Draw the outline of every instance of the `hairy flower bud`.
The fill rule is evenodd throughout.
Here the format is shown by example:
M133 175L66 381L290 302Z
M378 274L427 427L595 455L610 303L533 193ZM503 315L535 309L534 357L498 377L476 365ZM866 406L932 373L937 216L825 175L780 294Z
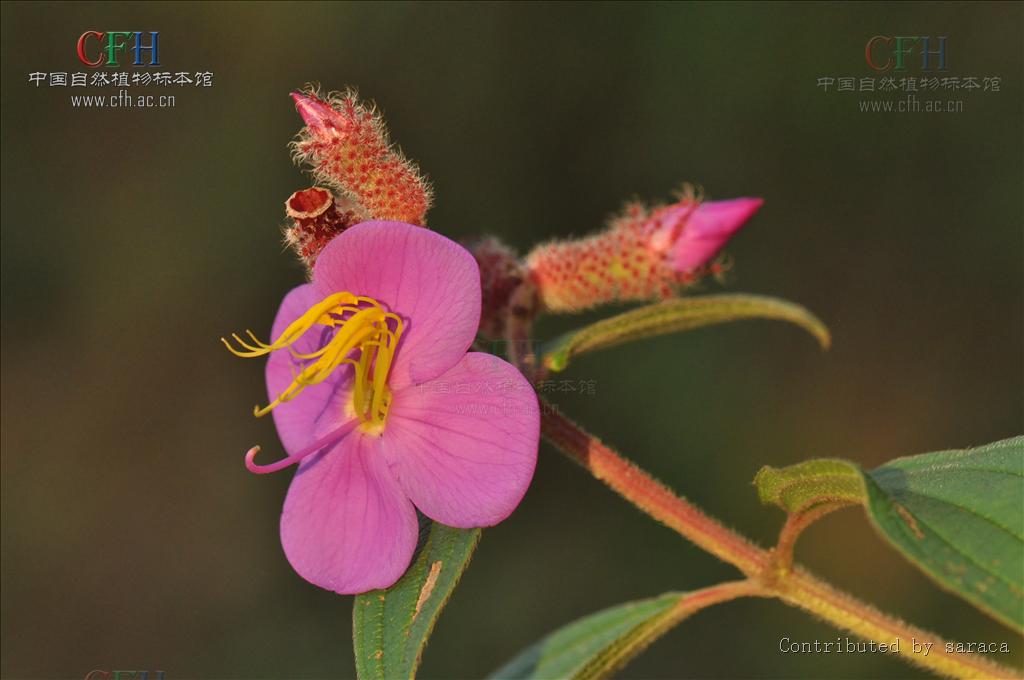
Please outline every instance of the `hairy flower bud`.
M360 206L371 219L398 221L422 226L432 198L430 188L416 166L391 145L381 116L373 109L360 101L354 92L350 91L322 99L312 92L292 94L298 112L306 124L293 146L295 160L310 165L317 182L333 187Z
M552 242L535 248L526 258L526 268L544 308L553 312L572 312L615 301L636 301L671 296L680 287L695 281L707 272L705 266L734 234L762 205L762 199L746 198L703 203L691 196L686 196L674 204L649 209L639 203L631 204L603 232L577 240Z

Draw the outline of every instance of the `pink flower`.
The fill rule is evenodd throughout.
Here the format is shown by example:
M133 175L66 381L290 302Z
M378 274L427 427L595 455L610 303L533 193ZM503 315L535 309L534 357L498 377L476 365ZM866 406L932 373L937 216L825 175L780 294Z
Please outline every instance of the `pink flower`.
M477 332L481 302L480 274L474 259L464 248L428 229L397 222L367 222L351 227L332 240L316 260L311 283L297 287L285 297L274 323L272 344L233 336L243 349L228 348L242 356L270 355L265 373L271 402L256 415L271 411L288 457L268 465L255 464L256 446L245 456L248 469L259 474L299 464L284 503L280 530L284 552L295 570L309 582L339 593L358 593L392 585L406 571L418 540L417 508L431 519L453 527L491 526L505 519L520 502L533 476L539 437L539 408L533 388L515 367L492 355L467 351Z

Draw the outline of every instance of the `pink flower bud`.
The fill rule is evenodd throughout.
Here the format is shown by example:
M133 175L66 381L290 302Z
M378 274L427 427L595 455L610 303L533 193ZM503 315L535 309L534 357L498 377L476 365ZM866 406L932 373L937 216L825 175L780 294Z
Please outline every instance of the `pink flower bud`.
M738 198L729 200L708 202L698 205L685 221L685 225L675 242L672 249L673 268L678 272L689 272L705 264L717 253L739 228L743 226L762 206L763 198Z
M527 269L544 307L553 312L578 311L609 302L648 300L672 295L680 287L694 282L707 272L706 266L731 237L760 207L763 201L754 197L703 203L688 196L673 204L649 209L639 204L632 204L602 232L582 239L549 243L535 248L526 258Z
M295 103L296 110L309 129L310 134L317 136L325 135L328 129L343 130L345 126L343 117L327 104L313 96L308 96L294 91L291 95Z

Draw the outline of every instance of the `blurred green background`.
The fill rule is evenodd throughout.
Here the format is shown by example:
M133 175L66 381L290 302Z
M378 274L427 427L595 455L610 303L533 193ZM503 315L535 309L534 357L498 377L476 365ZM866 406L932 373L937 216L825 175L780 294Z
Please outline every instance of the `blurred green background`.
M808 306L832 328L835 346L827 354L792 326L750 322L649 341L638 351L622 348L579 360L566 377L596 381L596 395L556 395L560 407L709 512L769 545L783 516L759 505L750 479L762 464L784 465L815 456L841 456L871 467L897 455L985 443L1022 432L1022 4L359 4L4 4L2 10L2 675L11 678L80 678L92 669L162 669L168 678L322 678L351 676L350 599L316 589L291 572L278 543L277 520L290 474L256 477L243 470L242 453L254 443L276 446L271 420L253 420L250 407L265 395L261 366L231 358L217 340L227 331L250 327L265 335L282 295L304 276L279 241L283 200L310 180L291 164L286 144L300 126L287 93L311 80L333 90L353 84L382 107L395 138L432 178L438 198L429 223L452 238L491 233L524 250L539 240L588 232L632 196L661 201L684 180L702 184L710 197L763 196L766 207L727 249L737 262L727 290L784 296ZM423 677L479 678L551 628L610 604L732 578L736 573L646 518L544 444L534 485L516 514L488 532L426 651ZM779 638L833 640L838 632L776 602L750 600L718 606L684 623L625 670L625 677L921 677L919 672L884 655L781 654ZM1003 663L1021 664L1021 639L934 586L873 535L859 511L847 509L811 528L797 557L840 586L955 641L1010 641ZM29 86L30 71L81 71L74 45L83 30L158 30L165 70L214 71L214 88L181 90L174 109L72 110L67 89ZM861 114L854 93L826 94L814 85L818 76L870 76L862 55L867 38L876 35L947 35L950 75L1001 76L1001 93L966 93L959 114ZM576 318L542 325L543 335L582 321Z

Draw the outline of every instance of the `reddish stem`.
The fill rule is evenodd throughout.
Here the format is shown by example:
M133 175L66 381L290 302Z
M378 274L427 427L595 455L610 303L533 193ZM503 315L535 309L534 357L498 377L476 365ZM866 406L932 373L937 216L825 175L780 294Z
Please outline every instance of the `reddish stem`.
M818 505L806 511L790 513L781 531L775 548L773 552L777 569L782 573L788 573L792 568L794 553L795 543L804 530L819 519L835 511L856 504L852 502L830 502Z
M737 534L727 529L633 464L622 457L560 413L555 407L544 401L543 406L542 433L570 457L626 499L646 513L684 536L708 552L735 566L748 575L757 574L769 561L768 554Z
M639 468L622 457L560 413L551 404L542 400L542 433L560 450L645 513L668 526L706 551L735 566L750 577L751 590L740 594L769 595L810 612L840 628L866 639L888 644L899 640L899 655L905 659L942 675L969 678L1017 678L1020 674L975 654L946 652L946 641L933 634L900 621L819 580L801 568L780 570L771 553L755 546L745 538L721 525ZM914 649L914 642L931 644L927 655Z

